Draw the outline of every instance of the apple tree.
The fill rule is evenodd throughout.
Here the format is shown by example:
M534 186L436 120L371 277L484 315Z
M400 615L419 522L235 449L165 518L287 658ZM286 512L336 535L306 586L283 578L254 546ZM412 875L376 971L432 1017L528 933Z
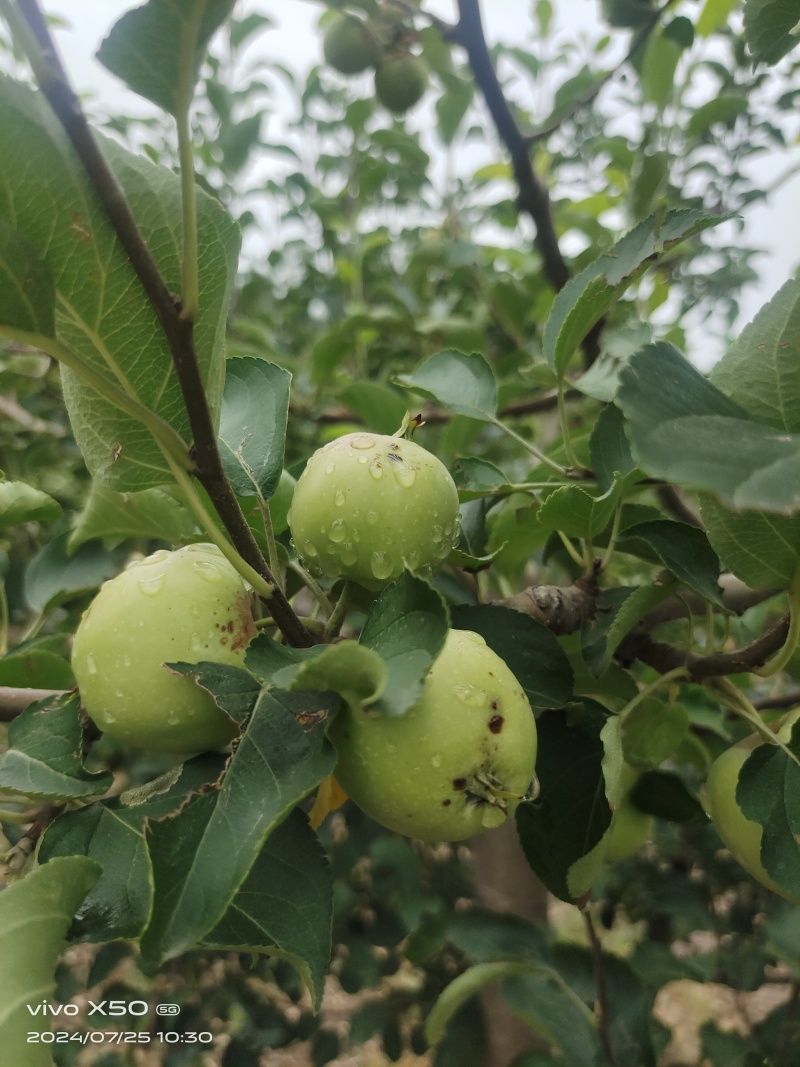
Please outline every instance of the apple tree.
M114 116L76 94L38 0L0 0L0 411L0 724L0 847L0 1037L14 1066L134 1062L137 1046L159 1063L249 1064L278 1047L320 1065L375 1041L383 1060L465 1065L656 1067L666 1063L790 1067L800 1049L800 726L800 282L789 277L735 336L741 291L759 277L746 219L793 177L800 9L794 0L604 0L592 9L597 33L563 38L551 0L537 0L513 44L488 42L478 0L458 0L451 22L414 0L320 1L318 61L308 73L257 52L278 14L226 0L151 0L126 12L99 43L98 61L155 110ZM687 988L699 1007L687 1052L677 1025ZM277 93L290 122L270 138L263 113ZM778 169L767 184L756 164L767 153Z

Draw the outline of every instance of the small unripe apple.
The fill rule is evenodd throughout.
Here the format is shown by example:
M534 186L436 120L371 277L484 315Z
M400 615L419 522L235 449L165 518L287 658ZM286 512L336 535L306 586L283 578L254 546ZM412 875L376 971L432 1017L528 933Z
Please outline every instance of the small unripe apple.
M381 825L415 839L456 842L503 823L532 785L537 749L537 735L533 713L520 684L505 662L475 632L450 630L443 649L426 676L423 695L406 714L392 718L346 707L333 723L329 734L339 754L335 777L354 802Z
M336 70L345 75L358 74L372 67L377 67L381 59L381 49L364 24L359 18L349 15L339 15L329 24L323 39L323 52L326 62Z
M702 794L703 805L717 832L725 845L734 857L757 881L780 895L796 902L800 900L779 887L769 876L761 861L761 847L764 831L760 824L746 817L736 799L736 792L741 768L753 750L764 742L759 735L755 734L724 751L712 764ZM786 717L777 734L784 743L790 740L792 726L800 716L800 709L796 709Z
M246 647L256 632L250 589L214 544L194 544L173 552L162 550L129 565L126 570L104 584L82 618L74 638L72 665L86 712L103 732L124 743L166 753L190 753L223 747L237 734L237 725L189 678L176 675L163 665L167 662L198 662L204 660L242 667Z
M420 101L426 90L428 83L428 76L425 64L418 58L412 55L403 55L383 61L375 75L375 91L380 102L390 111L395 114L404 114Z
M447 558L457 538L458 494L452 478L440 460L412 441L378 434L362 432L343 436L314 453L298 481L288 517L295 548L312 573L333 578L350 578L369 589L379 589L402 574L404 567L424 575L437 569Z
M611 823L604 837L604 859L609 862L617 862L629 858L651 839L654 821L653 817L641 811L625 798L614 812Z

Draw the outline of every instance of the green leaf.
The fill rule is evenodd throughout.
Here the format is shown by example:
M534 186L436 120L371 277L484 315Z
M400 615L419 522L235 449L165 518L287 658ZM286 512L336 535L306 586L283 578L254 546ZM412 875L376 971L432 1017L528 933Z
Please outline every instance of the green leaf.
M450 146L454 140L474 98L474 86L472 82L456 77L446 79L446 90L436 102L436 110L438 122L437 131L444 145Z
M502 980L510 975L524 973L540 969L534 964L509 960L478 963L460 974L446 986L429 1013L425 1022L425 1038L429 1044L436 1045L442 1040L448 1023L463 1005L482 990L485 985Z
M579 486L566 486L557 489L548 495L538 510L538 521L546 531L558 530L569 537L585 538L592 539L603 531L612 519L619 495L613 486L604 495L596 497Z
M430 357L412 375L402 375L397 378L399 383L439 403L454 413L485 421L491 421L495 418L497 409L497 386L492 369L481 354L475 353L469 355L453 350L445 350Z
M614 653L623 639L652 608L675 592L675 584L666 583L661 585L649 584L633 588L621 587L601 590L597 603L597 612L595 618L583 626L581 635L585 662L597 677L603 675L610 665Z
M569 1067L595 1067L604 1060L598 1035L590 1012L577 994L552 970L530 968L530 973L506 977L501 990L503 1001L538 1034L561 1051Z
M288 960L295 966L310 992L314 1011L319 1008L330 957L333 895L333 884L329 862L304 813L297 808L267 839L251 870L222 919L202 941L203 946L241 952L256 952Z
M627 763L648 769L654 770L673 755L687 734L689 726L689 718L686 709L680 704L664 702L656 698L644 698L621 718L622 749Z
M620 475L626 485L635 482L639 476L624 429L624 418L619 408L613 404L606 404L602 409L593 428L590 440L590 451L592 468L599 488L605 491L612 487L616 475Z
M772 299L762 307L710 373L710 380L725 394L756 420L793 433L800 432L800 375L797 368L796 352L800 346L800 279L793 279L782 286Z
M642 68L641 78L644 91L645 99L663 108L669 100L672 94L676 69L684 50L679 43L671 39L663 31L652 34L646 44Z
M76 683L68 660L48 647L49 639L45 637L44 641L27 643L22 647L14 650L0 659L0 685L24 688L44 688L68 690L74 688Z
M0 181L5 192L5 208L20 233L42 254L56 286L56 334L59 342L164 419L187 441L190 426L166 341L143 290L98 201L64 131L41 95L8 79L0 80ZM72 371L63 368L64 396L76 438L91 473L117 490L136 490L173 482L173 474L146 427L105 400ZM194 331L194 341L211 409L218 412L224 376L224 322L240 244L239 230L216 199L198 190L198 242L203 251L199 268L200 308ZM172 171L126 151L117 142L100 138L101 148L124 189L142 233L171 291L179 293L181 272L181 199L179 178ZM37 333L28 339L47 349L47 338ZM11 324L0 321L0 334L8 332Z
M157 779L113 798L62 814L47 829L40 844L39 858L42 862L65 856L86 856L101 865L102 873L77 912L69 932L70 940L97 942L138 938L147 923L152 903L152 876L144 835L145 819L157 820L177 810L189 796L219 779L225 764L225 756L207 753L175 767Z
M63 858L44 864L0 892L0 958L4 962L0 971L0 1043L5 1060L16 1067L52 1067L52 1057L48 1045L30 1041L29 1032L42 1033L51 1030L51 1016L31 1016L27 1005L36 1004L55 993L54 974L67 929L76 909L100 873L99 865L86 858Z
M406 412L406 403L398 391L382 383L360 381L351 383L341 394L342 401L353 410L370 430L388 435L395 433L402 423Z
M125 554L121 550L107 551L99 541L88 542L82 545L72 554L68 554L68 534L62 534L50 542L33 557L25 572L24 589L27 602L34 610L42 612L58 604L67 602L95 589L106 580L115 576L121 570Z
M123 80L132 90L173 115L177 114L186 91L195 87L208 41L233 11L235 0L150 0L145 5L129 11L116 23L98 51L98 58L108 70ZM184 99L183 106L187 106L189 101Z
M703 494L700 499L700 512L710 543L726 568L752 588L787 588L800 565L800 514L789 517L755 511L734 512L724 507L709 495Z
M380 655L371 649L352 641L343 641L326 648L314 658L302 664L294 675L290 686L292 690L311 690L335 692L355 711L371 705L384 693L388 677L387 667Z
M262 689L261 683L250 671L232 665L210 661L202 661L198 663L165 663L171 671L193 679L198 685L209 693L220 708L236 722L243 723L252 710Z
M744 28L746 41L755 60L774 65L796 45L800 39L797 26L800 21L800 14L796 0L746 0L744 11Z
M0 323L18 330L47 337L55 337L55 285L52 272L33 243L4 221L0 221Z
M61 506L57 501L47 494L23 482L17 481L0 481L0 529L7 528L26 522L37 521L47 523L55 521L61 513Z
M276 490L283 469L285 440L288 417L291 374L283 368L256 357L240 357L227 360L219 434L219 444L224 468L237 494L241 496L258 496L268 500Z
M71 553L87 541L101 538L115 544L129 538L157 539L173 544L178 544L190 538L197 528L187 508L166 488L153 488L131 493L117 492L95 481L84 506L69 537L68 548Z
M761 862L771 879L793 897L800 896L800 768L795 760L774 744L762 744L755 748L741 768L736 791L736 800L745 816L763 827L761 846ZM800 751L800 727L794 726L790 748L795 752Z
M290 693L272 690L261 695L218 788L191 800L173 817L147 826L146 835L154 876L154 902L151 920L141 939L143 961L150 972L196 945L218 924L250 872L269 834L284 820L295 805L335 769L335 751L324 736L324 722L331 709L331 701L316 693Z
M724 603L718 581L721 568L719 559L711 547L704 531L685 523L665 519L638 523L627 528L618 538L619 545L643 542L653 550L664 565L682 582L711 602L724 607Z
M691 793L681 778L673 772L661 771L646 771L637 781L631 790L629 797L633 804L641 811L661 819L679 822L705 818L703 810L696 796Z
M476 457L463 457L456 460L451 472L459 492L459 501L465 501L479 499L490 494L494 495L497 490L510 490L508 478L492 463L482 458Z
M605 749L600 734L607 718L603 710L591 701L587 700L564 711L545 711L537 717L539 748L536 771L541 790L535 800L525 801L518 806L515 815L522 848L530 866L551 892L560 899L572 902L567 875L574 863L593 849L610 825L611 811L606 798L602 761Z
M696 25L696 31L699 36L706 37L726 24L729 16L740 0L706 0Z
M81 755L80 701L77 695L66 694L33 703L8 726L8 750L0 755L0 790L7 790L40 799L70 799L97 796L107 791L113 782L112 775L108 771L90 772L85 769Z
M571 357L591 329L608 311L627 288L664 254L680 242L724 221L721 217L708 217L690 208L668 212L660 227L654 217L644 221L568 283L556 296L545 327L543 341L545 356L552 367L563 377Z
M800 435L778 432L773 428L751 420L741 406L726 398L671 345L662 342L639 351L622 373L616 402L626 416L626 429L634 456L647 473L688 488L711 490L724 504L735 508L790 513L800 508Z
M451 609L452 623L455 628L475 631L482 636L489 647L503 659L517 679L534 707L561 707L571 698L573 675L567 656L554 634L538 621L523 613L501 605L457 605Z
M439 593L426 582L406 571L397 581L386 587L370 609L360 637L361 645L379 654L385 662L388 673L385 688L374 709L394 717L403 714L417 702L422 694L425 676L431 664L442 650L448 629L447 609Z
M716 124L720 124L730 128L740 115L747 113L749 106L747 98L739 95L727 94L714 98L695 110L688 121L687 132L694 137L699 137Z

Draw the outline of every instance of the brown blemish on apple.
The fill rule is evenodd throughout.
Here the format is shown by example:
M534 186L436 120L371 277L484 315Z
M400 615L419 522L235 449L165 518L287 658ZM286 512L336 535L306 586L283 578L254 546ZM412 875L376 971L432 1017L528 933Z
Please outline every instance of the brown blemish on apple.
M499 734L502 730L504 722L504 717L500 715L493 715L490 719L488 725L490 731L495 734Z
M452 785L454 789L459 791L465 789L467 782L466 778L459 778L461 777L452 779Z

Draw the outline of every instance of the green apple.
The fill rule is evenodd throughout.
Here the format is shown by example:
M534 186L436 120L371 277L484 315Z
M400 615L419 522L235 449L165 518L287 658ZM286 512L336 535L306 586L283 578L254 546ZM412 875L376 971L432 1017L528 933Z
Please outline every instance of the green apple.
M372 67L377 67L381 60L381 49L361 19L350 15L339 15L331 22L326 31L323 40L323 52L326 62L336 70L345 75L358 74Z
M335 777L352 800L379 824L412 838L437 841L458 841L503 823L529 789L533 777L537 750L537 735L533 713L519 682L503 660L475 632L449 630L443 650L428 671L420 700L403 716L389 717L346 707L333 723L329 734L339 754Z
M761 849L763 830L760 824L746 817L736 799L736 792L741 768L753 750L764 742L757 733L722 752L712 764L702 794L703 805L717 832L725 845L738 862L759 882L780 895L797 902L800 898L792 896L778 886L770 877L761 862ZM777 734L783 742L790 740L792 724L800 717L800 709L795 709L784 720Z
M380 102L391 112L398 115L403 114L416 105L425 93L428 83L427 70L423 61L412 55L403 55L385 60L377 70L375 76L375 91Z
M407 569L426 575L437 569L447 558L457 538L458 494L449 472L437 458L409 439L361 432L344 436L324 446L311 457L296 486L288 519L296 551L311 572L318 576L350 578L369 589L380 589Z
M188 753L223 747L237 734L237 726L191 678L178 676L164 666L165 662L198 662L202 659L242 667L246 647L256 632L249 587L213 544L194 544L173 552L162 550L129 565L122 573L105 583L83 616L73 642L72 665L86 712L102 731L124 743L166 753Z

